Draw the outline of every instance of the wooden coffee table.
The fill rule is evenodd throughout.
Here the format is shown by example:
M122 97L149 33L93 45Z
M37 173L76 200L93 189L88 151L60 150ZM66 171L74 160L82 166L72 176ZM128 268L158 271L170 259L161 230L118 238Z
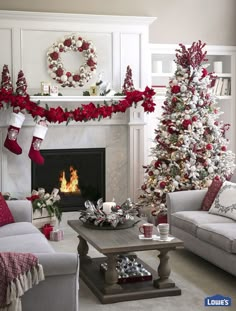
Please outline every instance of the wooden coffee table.
M140 233L139 226L145 222L141 221L132 228L117 230L98 230L89 228L85 226L78 220L69 220L68 223L78 234L79 242L77 250L80 256L80 277L98 298L103 304L131 300L168 296L180 295L181 291L169 277L171 272L170 266L168 262L169 257L168 252L177 248L175 247L183 246L183 242L176 238L168 242L163 242L155 240L140 240L138 237ZM148 250L158 250L159 264L156 271L139 259L137 259L146 269L152 273L153 280L130 283L118 284L118 274L116 270L116 263L117 255L125 254L138 251L146 251ZM89 248L88 243L92 245L99 252L107 257L91 258L88 255ZM100 270L100 265L106 261L107 263L107 269L105 273ZM154 228L154 234L157 234L156 228Z

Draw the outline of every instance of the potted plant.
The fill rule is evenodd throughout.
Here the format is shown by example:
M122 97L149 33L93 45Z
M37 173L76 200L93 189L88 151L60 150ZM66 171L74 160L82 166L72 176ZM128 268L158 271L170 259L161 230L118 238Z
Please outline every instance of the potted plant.
M51 224L55 224L56 220L56 218L60 224L62 213L59 206L60 198L59 193L58 195L59 190L55 188L52 190L51 194L47 193L44 188L38 188L38 190L33 190L31 196L26 198L32 202L33 214L33 222L36 226L41 228L44 224L50 223Z

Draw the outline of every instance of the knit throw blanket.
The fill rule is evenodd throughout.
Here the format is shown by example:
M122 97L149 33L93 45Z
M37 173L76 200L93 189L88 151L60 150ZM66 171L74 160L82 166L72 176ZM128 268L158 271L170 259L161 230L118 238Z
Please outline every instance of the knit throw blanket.
M2 252L0 255L0 311L18 311L22 310L21 305L21 296L29 289L44 279L44 275L42 266L38 262L38 258L34 255L30 253L22 253L6 252Z

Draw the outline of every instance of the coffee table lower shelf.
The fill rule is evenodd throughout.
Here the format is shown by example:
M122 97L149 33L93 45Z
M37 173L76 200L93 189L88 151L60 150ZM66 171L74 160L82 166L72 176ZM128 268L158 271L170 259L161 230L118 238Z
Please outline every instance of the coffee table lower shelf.
M101 303L105 304L126 301L158 297L173 296L181 295L181 289L175 286L170 288L166 288L160 289L153 286L153 281L158 278L157 272L150 267L141 260L137 259L153 276L153 280L143 281L140 282L119 284L121 288L109 294L104 291L105 286L105 282L104 273L100 269L100 265L106 260L106 256L101 258L94 258L91 260L82 261L80 267L80 277L100 301Z

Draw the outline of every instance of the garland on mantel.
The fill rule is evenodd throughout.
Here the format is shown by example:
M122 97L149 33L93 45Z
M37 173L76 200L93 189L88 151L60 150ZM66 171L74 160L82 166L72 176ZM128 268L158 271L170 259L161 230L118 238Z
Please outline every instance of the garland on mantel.
M45 108L40 106L40 101L37 103L31 101L29 95L23 96L13 93L4 89L0 89L0 109L12 107L15 111L15 109L24 110L28 113L34 118L39 117L46 120L50 123L59 123L66 122L67 124L71 121L80 122L86 121L93 120L110 117L115 113L120 112L124 113L127 109L133 106L136 107L138 102L142 102L141 106L142 106L145 112L153 112L155 108L155 104L153 100L153 97L155 94L154 90L146 87L144 91L140 91L136 90L130 92L126 92L124 99L112 102L109 106L104 96L104 103L95 105L93 102L86 104L82 104L78 107L73 110L68 110L67 108L63 108L59 106L56 108L52 108L45 104Z

